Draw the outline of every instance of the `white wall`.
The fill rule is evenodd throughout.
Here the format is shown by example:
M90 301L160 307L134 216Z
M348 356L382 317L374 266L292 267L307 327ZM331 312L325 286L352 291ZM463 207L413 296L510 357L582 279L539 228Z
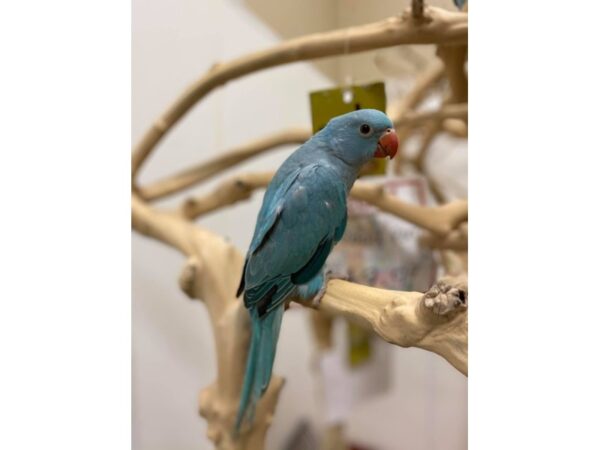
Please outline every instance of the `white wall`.
M200 389L214 381L214 351L207 315L201 303L188 300L178 289L177 280L184 261L174 250L134 233L132 241L133 263L133 443L136 450L165 449L208 449L213 447L205 436L205 423L197 413L197 395ZM238 1L133 0L132 49L132 138L135 143L152 122L186 86L216 62L272 45L279 39ZM331 86L328 80L309 64L296 64L253 75L232 83L212 94L189 114L161 144L143 171L142 182L147 182L214 155L242 142L288 126L310 124L307 92ZM390 394L354 410L348 433L380 449L432 449L449 450L466 448L466 379L439 357L420 350L398 348L392 351L395 383ZM309 329L303 311L287 312L282 331L275 371L287 378L268 441L268 448L279 449L300 418L307 417L318 428L319 411L316 391L309 368L313 347ZM251 200L203 219L200 224L227 236L243 250L251 239L252 225L260 204L260 194ZM235 170L258 170L277 167L290 150L282 150L250 162ZM173 205L177 198L163 203Z

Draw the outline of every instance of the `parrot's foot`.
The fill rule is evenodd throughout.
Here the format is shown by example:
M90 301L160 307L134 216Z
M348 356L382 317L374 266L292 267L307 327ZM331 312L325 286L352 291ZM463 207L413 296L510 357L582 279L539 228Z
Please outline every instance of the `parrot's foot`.
M464 286L453 284L449 284L447 280L442 279L435 284L424 294L423 301L423 305L427 308L432 310L435 314L442 315L446 315L455 310L459 309L463 309L467 307L468 292L466 286Z
M312 300L312 305L315 309L319 307L322 299L326 293L327 285L330 280L338 279L346 281L348 280L348 276L344 274L339 274L329 270L324 273L323 277L323 281L319 290Z
M325 278L325 281L317 293L313 298L311 302L313 308L318 309L320 305L322 299L325 294L327 286L327 278Z

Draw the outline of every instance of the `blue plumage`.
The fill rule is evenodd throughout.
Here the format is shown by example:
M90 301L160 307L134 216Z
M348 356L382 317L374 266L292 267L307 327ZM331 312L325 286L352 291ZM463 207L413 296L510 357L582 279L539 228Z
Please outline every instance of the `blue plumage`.
M256 404L269 385L285 302L292 294L312 296L319 291L324 280L322 269L333 246L342 238L347 220L346 199L362 165L374 157L394 156L397 148L397 139L390 120L385 114L375 110L359 110L331 120L326 127L295 151L282 165L267 188L258 217L253 238L248 251L238 294L244 293L244 302L251 316L252 334L236 425L238 431L245 420L252 421Z

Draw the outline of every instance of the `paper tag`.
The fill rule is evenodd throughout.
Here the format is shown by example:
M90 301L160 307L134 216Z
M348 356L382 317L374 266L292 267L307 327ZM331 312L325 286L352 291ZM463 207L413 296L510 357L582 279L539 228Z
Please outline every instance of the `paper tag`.
M312 119L313 133L320 131L333 118L346 113L361 109L376 109L383 112L386 112L386 102L385 87L383 82L375 83L361 86L355 85L326 90L318 91L310 93L311 115ZM381 175L386 173L387 158L380 159L374 159L370 164L367 172L362 172L363 174L376 175Z
M351 367L356 367L368 362L371 355L371 343L370 341L372 334L361 326L348 322L347 327L348 345L348 361Z

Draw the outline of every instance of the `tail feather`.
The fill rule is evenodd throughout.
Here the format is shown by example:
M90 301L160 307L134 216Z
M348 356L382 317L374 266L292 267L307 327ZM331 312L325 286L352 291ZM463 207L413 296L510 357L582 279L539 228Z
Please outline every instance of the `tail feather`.
M271 377L277 343L285 305L281 304L268 314L260 318L255 307L250 310L252 326L252 335L238 412L235 427L237 433L241 426L244 421L252 422L257 402L268 387Z

